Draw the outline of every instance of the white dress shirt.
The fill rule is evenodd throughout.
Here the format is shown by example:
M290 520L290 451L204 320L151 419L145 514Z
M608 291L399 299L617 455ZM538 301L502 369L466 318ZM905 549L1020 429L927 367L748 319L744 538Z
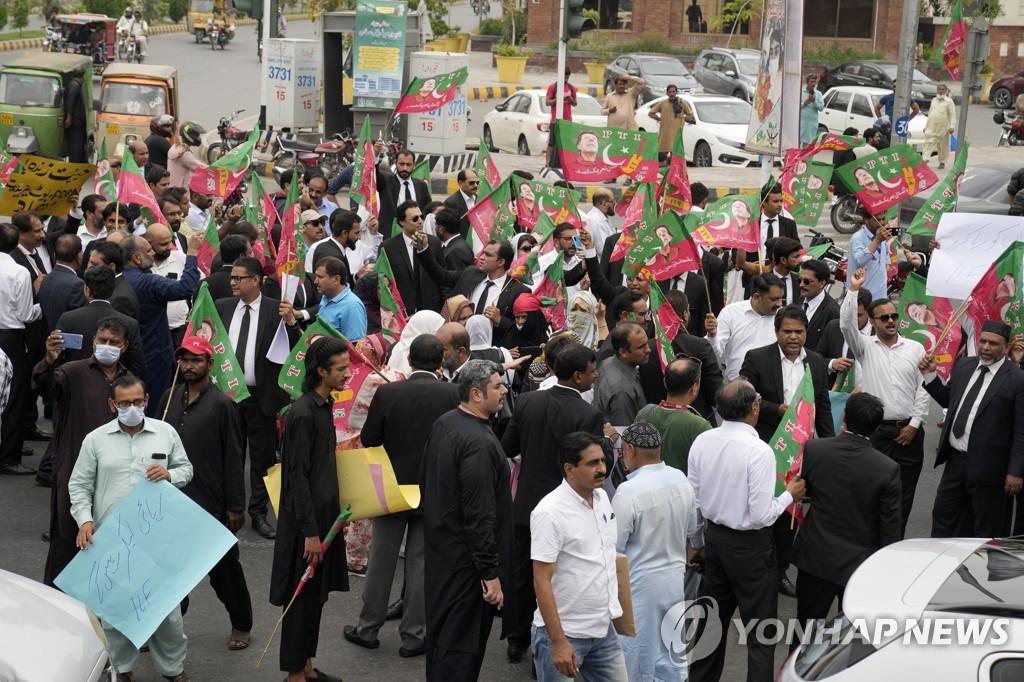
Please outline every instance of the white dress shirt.
M94 240L107 238L107 230L105 226L101 227L99 234L95 235L91 233L85 225L83 225L78 228L77 234L81 239L84 253L85 247Z
M780 347L779 350L781 362L784 394L784 400L786 404L790 404L803 378L805 370L806 349L802 348L798 357L793 361L788 360Z
M467 210L472 209L475 205L476 201L475 197L467 195L460 189L459 191L461 195L467 206Z
M768 226L769 220L773 220L772 237L776 238L780 236L780 222L781 214L771 218L762 213L760 217L760 246L762 258L771 259L771 254L767 253L765 245L768 238Z
M256 340L262 296L258 295L256 299L249 304L251 309L250 316L250 324L246 349L238 349L238 340L241 329L245 303L239 298L229 329L229 338L237 358L243 362L246 386L256 386L255 372L256 352Z
M42 246L36 249L31 251L27 249L19 243L17 247L25 256L30 266L34 273L32 277L33 280L39 276L48 274L51 270L47 256L42 251ZM33 256L37 256L42 263L42 269L38 264Z
M823 302L826 295L824 288L817 296L809 300L804 301L807 307L806 308L805 313L809 321L813 317L817 310Z
M27 323L33 322L41 318L42 312L38 303L33 303L34 295L32 281L27 270L15 261L9 254L0 252L0 330L23 330Z
M531 560L556 564L552 580L552 590L562 628L568 638L602 638L607 636L611 620L623 614L618 598L615 555L617 531L615 515L604 491L594 490L592 507L563 479L562 483L539 502L530 517L531 545ZM545 624L539 608L534 613L533 625L542 628Z
M556 385L558 385L558 378L554 375L550 375L539 384L536 390L547 390ZM581 392L574 388L562 385L562 388L575 391L580 394L583 399L589 404L593 404L594 392L593 388L589 389L585 392Z
M398 198L396 206L400 205L408 201L417 202L416 189L411 177L407 180L403 180L396 176L399 182L399 189Z
M784 294L783 305L793 304L799 296L799 291L798 287L794 287L794 282L793 278L788 270L781 274L773 269L771 273L776 276L781 280L784 290Z
M496 279L491 279L485 278L475 287L469 300L470 300L474 307L474 311L478 309L478 304L486 289L485 307L490 306L496 306L497 300L508 279L507 273L501 277ZM487 282L492 282L492 286L487 289Z
M929 396L923 385L919 365L925 354L924 346L916 341L900 336L892 346L886 346L877 336L866 337L861 334L857 324L857 291L849 291L843 301L840 313L840 328L846 341L859 364L862 390L879 398L884 404L884 420L910 420L910 426L917 428L927 419L929 408Z
M768 345L776 341L774 325L774 315L762 315L755 311L748 300L727 305L722 310L718 318L718 329L715 337L707 337L718 358L726 364L726 378L731 381L738 377L746 353L750 350Z
M745 531L770 527L793 501L792 495L784 490L777 498L774 493L776 485L776 462L772 448L761 440L753 427L743 422L724 421L720 427L702 433L692 443L688 460L688 477L694 492L699 512L697 534L691 538L691 544L696 547L704 546L700 530L704 519L735 530Z
M586 213L587 227L593 238L593 243L596 249L603 249L606 241L615 231L611 224L607 215L596 207L593 207Z
M155 260L151 272L165 277L169 274L176 274L179 280L184 270L186 255L179 249L172 249L164 261ZM185 299L178 301L168 301L167 306L167 313L169 328L173 330L178 328L187 323L189 310L188 303Z
M195 205L190 203L188 212L185 219L185 223L193 232L204 233L210 214L209 209L204 210ZM186 234L186 237L190 237L192 234Z
M968 394L977 381L982 381L981 389L969 412L964 432L960 438L955 438L951 427L948 439L949 444L955 449L967 453L972 426L984 397L991 384L996 373L1000 370L1005 358L1001 358L995 362L986 365L979 357L979 363L966 387L955 412L947 414L946 418L956 419L959 415L959 409ZM933 379L934 375L923 377L926 383ZM981 374L977 368L987 367L987 372Z
M414 243L410 237L403 232L402 236L408 255L410 266L414 266L415 260L414 261L415 248ZM415 285L419 286L418 281ZM429 248L429 242L428 245L426 248Z

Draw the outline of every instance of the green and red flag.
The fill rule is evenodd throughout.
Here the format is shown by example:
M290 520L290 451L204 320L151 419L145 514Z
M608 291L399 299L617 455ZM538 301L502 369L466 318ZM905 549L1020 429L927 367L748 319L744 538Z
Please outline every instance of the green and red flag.
M142 208L142 215L147 225L158 223L166 225L167 223L148 184L143 177L134 159L129 147L125 144L121 170L117 185L117 201L121 203L136 204Z
M212 262L215 256L219 252L220 242L216 222L214 218L213 212L210 212L203 234L203 242L197 254L197 265L204 277L208 277L211 271Z
M657 134L616 128L588 126L563 120L558 120L552 123L555 127L555 139L564 176L567 181L590 182L613 180L624 174L628 175L638 182L656 182L659 169Z
M916 214L907 231L910 235L935 236L939 221L944 214L954 212L959 198L959 189L963 181L966 168L969 146L969 141L962 141L963 149L959 150L947 175L934 189L931 194Z
M685 149L681 127L677 135L661 187L661 199L663 210L670 210L682 215L688 213L692 206L692 197L685 156Z
M784 166L779 182L782 189L784 209L790 213L797 224L808 226L816 226L825 206L829 201L829 185L833 170L832 164L821 162L808 158L801 158L801 150L791 149L786 151Z
M474 170L480 183L478 190L478 196L485 196L488 194L501 183L501 177L497 168L483 139L481 137L479 144Z
M733 248L756 254L761 247L759 218L760 198L758 194L729 195L708 206L703 214L696 215L692 214L695 227L691 232L695 243L710 247Z
M208 166L195 169L189 185L190 190L201 194L226 198L235 190L249 172L252 162L252 157L259 138L259 127L257 123L253 128L246 141L232 149Z
M647 276L650 281L650 306L652 313L652 319L661 367L663 372L667 369L668 364L675 358L675 352L672 346L672 342L682 327L682 322L675 310L667 300L653 277L648 272Z
M966 42L967 30L962 11L962 5L961 0L957 0L952 7L948 27L939 48L939 52L942 60L954 81L960 80L961 72L962 57Z
M989 268L975 286L970 295L966 313L973 324L975 341L979 340L983 323L990 320L1002 321L1010 325L1013 340L1024 340L1024 316L1022 290L1024 283L1024 243L1015 240Z
M368 114L364 120L355 152L355 158L353 164L353 174L350 189L350 198L367 209L369 213L375 217L379 217L379 201L377 193L376 180L375 154L373 149L372 128Z
M533 286L534 278L540 275L540 257L554 249L554 240L550 238L556 226L547 213L541 213L533 230L533 234L537 240L537 245L525 256L517 258L509 270L509 275L527 286Z
M637 232L636 241L630 249L625 258L625 271L632 275L645 268L654 280L659 281L669 279L685 272L697 270L701 267L701 256L696 245L684 225L682 217L673 211L667 211L654 221L641 223L642 227Z
M943 381L948 381L961 341L961 327L958 320L953 319L954 308L947 298L927 296L926 291L926 279L915 273L911 273L908 277L900 299L899 331L903 336L920 342L925 348L926 353L934 354L937 365L936 371ZM936 343L948 326L950 330L938 345Z
M101 142L100 152L97 158L96 171L94 183L97 193L101 195L108 201L116 201L117 197L117 184L107 154L105 137Z
M0 192L5 188L11 175L21 169L22 165L18 156L4 152L5 146L0 139ZM107 168L109 172L109 162L107 162Z
M835 170L837 177L844 183L871 214L876 215L912 196L929 189L939 182L935 173L908 143L889 147L850 162Z
M395 114L414 114L434 111L453 100L458 92L458 86L465 84L468 79L468 67L463 67L454 71L424 78L414 77L405 90L398 104L394 110Z
M564 275L564 258L556 257L554 261L547 269L533 293L541 299L543 315L554 330L560 330L565 329L567 316L567 296Z
M283 363L278 378L279 387L295 399L302 395L301 387L305 376L305 366L304 359L309 348L317 339L325 337L344 339L343 336L321 317L318 314L293 347L287 360Z
M407 322L405 307L395 280L393 270L386 252L381 249L374 267L378 280L378 295L380 306L382 334L392 343L397 342Z
M804 374L792 399L778 427L769 442L774 452L776 460L776 485L775 494L779 496L785 489L786 483L794 477L799 475L801 469L804 445L813 435L815 423L815 395L811 370L805 365ZM788 510L796 517L798 522L802 522L802 515L794 505Z
M852 394L856 387L856 362L854 361L848 370L838 372L831 392Z
M258 174L254 173L251 177L250 192L248 197L244 204L246 220L255 226L258 232L258 242L253 246L254 256L261 260L268 275L273 271L275 249L270 235L277 218L277 214L274 202L264 188Z
M804 253L807 259L820 259L827 253L832 244L828 242L804 249Z
M511 178L502 182L490 193L482 199L478 200L466 214L471 227L467 240L472 248L474 255L479 255L490 239L507 241L515 234L516 206L512 190Z
M653 223L656 218L656 210L655 189L653 183L644 183L638 186L625 212L623 226L610 257L610 261L614 262L623 259L636 241L637 233L648 223Z
M430 175L431 167L430 158L426 157L416 164L411 174L411 178L416 179L421 179L429 184L431 179Z
M825 151L843 151L856 148L866 144L863 138L856 135L852 136L840 135L827 132L819 133L820 134L799 152L801 160Z
M296 212L295 207L299 199L299 182L292 182L289 186L289 191L285 202L281 233L275 264L278 277L282 287L285 287L286 275L301 279L305 278L304 265L304 256L300 261L298 242L302 242L302 237L296 234ZM304 242L302 249L304 253Z
M209 375L211 380L220 390L237 403L249 397L244 375L244 371L238 361L231 343L228 332L221 319L208 289L208 285L205 281L201 283L190 314L186 329L186 336L200 336L209 341L213 349L213 360Z
M510 178L515 199L518 221L520 225L532 230L537 223L538 217L542 212L547 214L555 225L568 222L578 229L582 227L577 209L577 205L582 196L578 191L563 187L558 187L540 180L527 180L514 174Z

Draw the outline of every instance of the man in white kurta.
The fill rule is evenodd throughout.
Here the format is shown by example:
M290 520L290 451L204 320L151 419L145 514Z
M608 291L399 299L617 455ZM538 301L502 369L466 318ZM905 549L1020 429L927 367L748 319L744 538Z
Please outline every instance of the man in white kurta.
M949 155L950 147L950 137L957 125L957 118L954 103L947 93L947 87L943 84L938 84L936 97L932 100L928 114L928 119L924 129L924 143L923 156L927 163L933 151L938 153L938 169L944 168Z

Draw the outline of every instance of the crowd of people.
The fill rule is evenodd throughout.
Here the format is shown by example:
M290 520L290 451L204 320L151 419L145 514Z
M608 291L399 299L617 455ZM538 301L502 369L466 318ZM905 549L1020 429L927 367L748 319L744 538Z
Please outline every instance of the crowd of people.
M415 154L400 150L394 169L378 166L379 216L348 202L345 176L283 173L275 211L293 212L306 278L291 288L262 253L263 238L239 207L188 189L188 173L159 166L191 152L166 143L168 121L156 120L152 142L131 147L167 224L148 223L138 208L86 194L66 218L22 211L0 226L0 475L29 476L51 491L45 583L57 577L141 479L171 482L235 534L247 525L274 545L269 603L285 607L308 564L318 568L283 619L278 660L289 681L339 679L314 667L322 612L330 592L350 589L350 575L361 576L362 607L340 634L353 645L376 650L385 621L399 619L400 657L425 656L428 680L477 679L497 614L511 664L521 663L530 649L537 680L720 679L727 640L692 665L662 642L662 619L672 607L698 595L715 598L725 633L737 608L744 623L777 617L779 594L795 599L800 619L826 618L855 568L876 549L903 538L924 460L924 431L933 399L947 410L936 463L946 465L931 516L936 537L1004 535L1024 466L1024 373L1007 324L986 322L975 355L959 358L945 384L921 344L899 334L897 306L888 299L880 245L889 235L870 215L854 240L848 291L839 302L828 295L832 274L824 262L804 258L795 222L785 214L779 185L764 188L758 220L761 259L701 247L700 268L655 283L610 258L621 231L611 189L598 187L590 209L556 226L541 263L563 259L566 324L551 329L542 298L511 274L513 263L539 247L539 236L522 229L512 241L490 241L476 256L466 240L480 182L473 169L458 171L458 191L435 202L426 183L411 178ZM334 461L336 448L385 447L398 483L421 486L421 507L346 525L344 540L324 551L320 545L342 507ZM807 372L811 373L816 419L801 473L777 488L774 437ZM244 558L236 545L209 571L210 582L230 618L229 650L246 649L255 623ZM215 353L203 325L190 325L190 308L204 281L243 375L248 397L236 403L211 378ZM155 667L167 680L186 681L185 600L166 617L147 645ZM283 335L291 347L318 318L345 337L320 337L307 348L301 397L293 400L282 387L271 344ZM345 387L357 359L373 366L372 380L362 385L345 439L335 428L331 396ZM682 322L663 366L651 308L654 286ZM407 319L396 341L374 263L386 254ZM131 680L140 650L113 627L103 625L120 680ZM837 429L828 396L838 374L855 370L858 386ZM748 679L772 678L774 645L748 641ZM197 259L211 215L221 243L204 276ZM281 462L280 512L273 523L264 475ZM633 612L624 614L619 600L618 555L627 559ZM38 468L24 466L25 440L49 441ZM806 497L814 500L797 532L787 511ZM709 190L693 182L693 211L705 209ZM404 577L400 599L389 604L400 560ZM617 634L618 618L630 618L636 635ZM291 184L299 183L299 204L286 204ZM280 219L266 240L281 245Z

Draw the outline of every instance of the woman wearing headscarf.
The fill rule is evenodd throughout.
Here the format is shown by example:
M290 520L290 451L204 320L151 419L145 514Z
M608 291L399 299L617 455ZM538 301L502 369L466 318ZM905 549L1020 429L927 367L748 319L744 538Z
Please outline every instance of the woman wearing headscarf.
M537 244L537 238L533 233L526 232L516 234L511 238L510 243L516 253L515 260L526 257Z
M506 334L501 343L505 348L517 350L517 353L512 353L513 357L526 355L532 358L540 354L540 348L547 336L548 323L541 310L541 299L534 294L526 293L519 296L514 302L513 306L514 324Z
M391 350L390 357L387 363L388 367L407 376L413 372L408 362L408 356L410 345L415 338L423 334L434 335L445 322L441 315L433 311L423 310L414 314L408 321L402 332L399 340ZM490 325L490 321L483 318Z
M597 313L598 302L595 296L588 291L582 290L571 296L567 318L568 330L580 345L596 350L600 342L599 335L599 319Z
M465 296L460 294L451 297L446 300L442 308L441 314L445 322L457 322L465 326L467 320L473 315L474 311L472 302Z

